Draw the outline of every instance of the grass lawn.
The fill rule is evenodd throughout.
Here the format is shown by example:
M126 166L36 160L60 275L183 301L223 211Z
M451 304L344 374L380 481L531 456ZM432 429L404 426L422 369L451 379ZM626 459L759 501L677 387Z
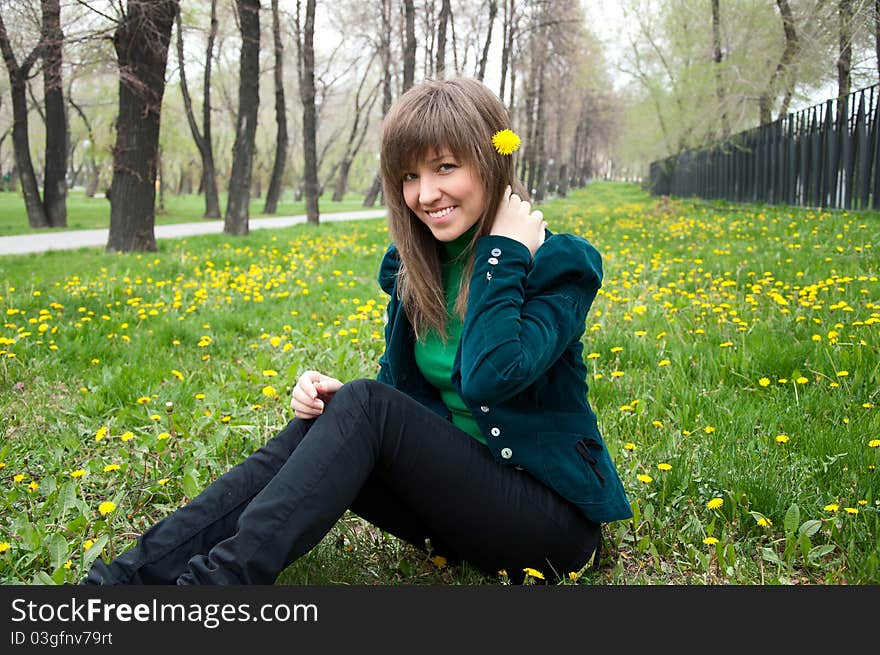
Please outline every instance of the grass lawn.
M68 227L41 231L58 231L80 229L105 229L109 227L110 213L110 203L103 196L88 198L80 188L67 192ZM206 220L222 221L224 219L204 219L204 196L194 194L184 195L165 194L164 211L156 210L155 225L205 221ZM23 199L20 192L0 192L0 236L28 234L35 232L29 227ZM366 209L363 205L363 196L359 194L348 194L341 202L331 202L329 193L319 200L320 213L332 213L346 211L360 211ZM283 195L278 204L278 211L271 216L305 215L305 201L294 201L293 191L289 191ZM269 216L263 213L266 197L252 199L250 206L250 217L255 218ZM220 195L221 215L226 205L225 195Z
M598 182L541 206L552 231L580 233L603 254L605 280L588 318L583 343L590 374L590 398L633 505L635 518L605 526L606 556L599 570L551 572L534 563L551 584L583 585L664 584L880 584L880 411L880 256L880 215L650 197L633 184ZM136 535L181 504L268 439L290 419L289 388L307 367L345 379L375 375L383 343L384 296L376 282L377 267L389 239L383 219L255 231L240 239L216 234L159 242L157 253L107 255L100 249L0 257L0 507L0 582L70 583L79 579L95 557L110 557L131 545ZM436 560L347 514L317 547L282 573L280 584L508 584L506 575L484 577L468 568Z

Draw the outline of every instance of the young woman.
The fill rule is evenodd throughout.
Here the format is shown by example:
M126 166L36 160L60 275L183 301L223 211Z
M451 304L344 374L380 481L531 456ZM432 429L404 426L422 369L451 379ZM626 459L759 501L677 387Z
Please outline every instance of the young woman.
M461 78L426 82L406 92L385 118L381 146L381 166L392 241L380 265L379 283L388 295L386 343L377 378L344 382L316 371L306 371L297 381L290 401L296 417L262 448L216 480L197 497L143 533L136 545L109 563L97 559L84 582L88 584L271 584L286 566L318 544L347 509L384 530L420 548L469 564L490 575L503 569L518 582L528 566L550 577L580 570L599 552L601 524L631 517L630 506L587 399L586 370L582 357L585 318L602 280L601 255L581 236L549 233L540 211L533 210L515 176L511 153L519 145L501 101L480 82Z

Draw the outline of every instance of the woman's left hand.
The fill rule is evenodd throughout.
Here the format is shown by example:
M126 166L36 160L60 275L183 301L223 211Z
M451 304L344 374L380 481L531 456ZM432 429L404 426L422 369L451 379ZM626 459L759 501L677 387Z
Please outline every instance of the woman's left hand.
M503 236L514 239L524 244L533 257L537 249L544 243L546 223L540 210L532 210L531 204L512 192L511 186L508 185L498 209L490 234Z

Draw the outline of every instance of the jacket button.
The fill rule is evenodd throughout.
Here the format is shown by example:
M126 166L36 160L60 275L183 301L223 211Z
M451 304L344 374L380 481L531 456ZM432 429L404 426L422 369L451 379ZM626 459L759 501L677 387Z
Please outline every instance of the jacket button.
M498 263L498 259L495 257L491 257L487 260L490 265L497 265Z
M486 413L488 413L490 410L488 406L482 405L480 408L481 412Z
M503 448L500 452L501 456L505 459L509 459L511 458L513 454L511 449L509 448Z
M496 257L501 256L502 252L500 248L496 248L492 249L491 254L492 256Z
M490 430L491 435L495 437L496 437L500 436L501 432L501 430L497 427L492 427Z

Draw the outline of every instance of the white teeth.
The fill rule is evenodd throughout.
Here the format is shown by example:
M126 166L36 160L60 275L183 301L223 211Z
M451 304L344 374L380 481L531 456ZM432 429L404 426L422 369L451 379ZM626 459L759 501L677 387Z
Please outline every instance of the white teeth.
M443 217L447 215L454 210L455 206L451 206L435 212L426 212L429 217L434 219L438 219Z

